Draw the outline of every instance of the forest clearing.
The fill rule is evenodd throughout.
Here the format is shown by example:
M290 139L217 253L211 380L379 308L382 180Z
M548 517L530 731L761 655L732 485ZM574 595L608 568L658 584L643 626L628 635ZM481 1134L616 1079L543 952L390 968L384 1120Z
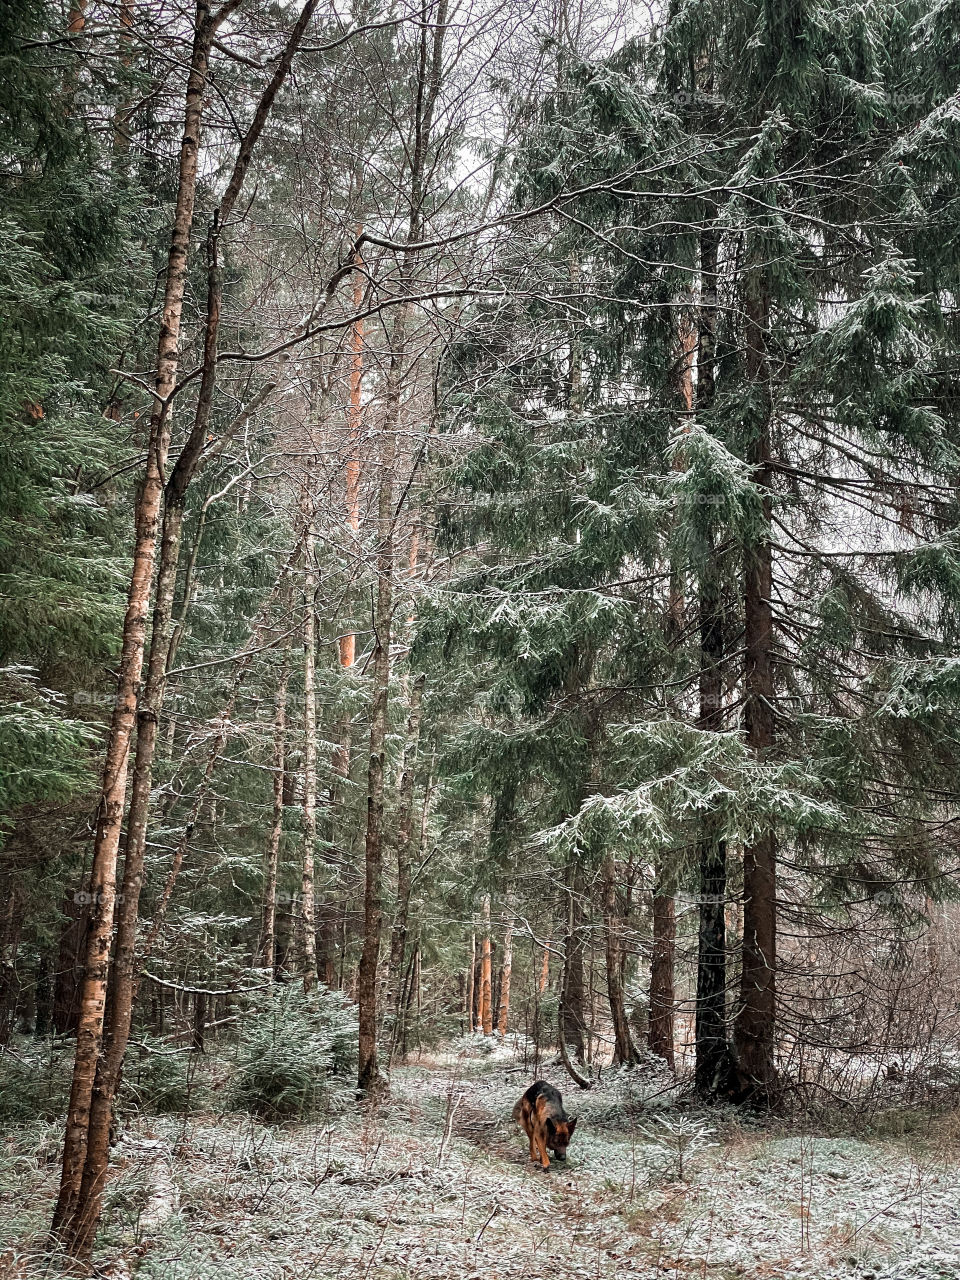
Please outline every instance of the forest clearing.
M890 1133L903 1102L893 1094L873 1124L826 1136L815 1127L760 1124L729 1109L677 1110L662 1073L641 1072L642 1081L617 1076L575 1099L582 1120L566 1164L544 1172L531 1163L509 1110L527 1077L513 1046L478 1047L476 1037L394 1071L389 1105L346 1111L313 1126L277 1127L214 1111L141 1117L119 1144L109 1223L97 1259L107 1276L218 1277L366 1276L374 1280L579 1277L706 1278L800 1277L893 1280L955 1276L960 1243L958 1129L912 1112L902 1133ZM50 1129L21 1131L4 1155L0 1208L8 1224L0 1234L6 1276L38 1276L56 1184L49 1162L58 1138ZM229 1076L230 1064L221 1060L209 1068L210 1080ZM689 1135L677 1146L680 1115ZM677 1150L688 1150L681 1180ZM546 1071L563 1088L563 1070Z
M354 1280L546 1276L956 1280L960 1263L960 0L17 0L0 16L0 1276L340 1276Z

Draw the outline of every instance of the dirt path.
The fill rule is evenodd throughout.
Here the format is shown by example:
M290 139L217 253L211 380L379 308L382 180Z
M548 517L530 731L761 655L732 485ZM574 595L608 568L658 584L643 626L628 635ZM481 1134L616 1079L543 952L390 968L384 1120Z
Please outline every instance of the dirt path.
M514 1277L523 1280L552 1276L589 1276L599 1280L686 1275L688 1267L670 1255L664 1228L677 1220L676 1202L686 1188L665 1188L658 1194L659 1216L645 1210L650 1172L643 1159L649 1148L634 1134L608 1125L608 1115L618 1107L609 1094L581 1094L559 1069L540 1069L562 1091L568 1112L585 1115L564 1163L553 1161L547 1172L530 1160L526 1137L511 1118L512 1106L531 1079L524 1071L466 1060L428 1069L409 1068L393 1077L396 1106L406 1107L424 1134L444 1132L453 1109L452 1140L445 1149L444 1166L461 1180L471 1229L473 1271L410 1271L410 1275ZM730 1269L696 1259L694 1274L703 1277L732 1275ZM603 1130L589 1121L591 1115L604 1118Z
M547 1172L529 1160L527 1140L510 1116L513 1103L530 1081L524 1072L465 1061L426 1069L409 1068L394 1075L395 1106L405 1109L424 1136L452 1134L443 1147L442 1168L460 1183L463 1199L463 1240L457 1242L448 1264L471 1265L471 1271L444 1270L444 1251L436 1240L430 1269L410 1270L410 1275L509 1277L531 1280L562 1275L600 1277L656 1276L656 1260L649 1257L648 1241L641 1237L626 1244L619 1185L605 1185L583 1169L573 1142L567 1163L553 1161ZM567 1093L567 1108L574 1110L578 1102Z

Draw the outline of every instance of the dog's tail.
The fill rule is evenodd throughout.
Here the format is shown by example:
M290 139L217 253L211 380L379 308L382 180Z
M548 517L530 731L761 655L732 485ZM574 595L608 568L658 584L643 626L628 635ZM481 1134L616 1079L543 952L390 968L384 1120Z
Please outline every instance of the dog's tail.
M521 1097L514 1106L512 1113L512 1117L515 1123L520 1124L522 1123L521 1116L522 1118L522 1106L523 1100Z

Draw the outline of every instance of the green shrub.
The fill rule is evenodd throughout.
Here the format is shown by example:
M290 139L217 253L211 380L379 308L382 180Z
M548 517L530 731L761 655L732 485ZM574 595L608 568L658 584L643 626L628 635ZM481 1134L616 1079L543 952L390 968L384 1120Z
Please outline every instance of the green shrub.
M346 1102L352 1095L348 1086L356 1069L357 1021L352 1005L339 993L322 988L306 996L298 984L274 987L264 1001L243 1016L233 1097L239 1107L270 1121L301 1119Z
M153 1113L171 1113L185 1111L190 1103L190 1053L172 1050L169 1044L158 1040L154 1043L146 1040L139 1050L132 1047L128 1052L125 1066L122 1093L122 1105Z
M73 1050L72 1044L62 1045L56 1041L41 1042L33 1041L0 1051L0 1121L26 1123L36 1119L54 1119L65 1115L69 1096Z

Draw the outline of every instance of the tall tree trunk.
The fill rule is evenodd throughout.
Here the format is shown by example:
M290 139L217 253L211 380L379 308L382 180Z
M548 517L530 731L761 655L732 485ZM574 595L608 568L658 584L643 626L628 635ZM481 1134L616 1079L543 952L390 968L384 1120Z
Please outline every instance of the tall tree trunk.
M761 494L763 531L746 552L744 579L745 641L744 670L744 722L748 744L760 762L768 756L774 742L774 702L771 517L771 459L769 379L766 345L770 308L766 283L758 269L748 275L745 301L747 375L760 403L752 448L753 479ZM776 1009L776 845L774 831L766 830L744 849L744 906L740 1006L735 1023L735 1039L741 1068L759 1099L770 1100L776 1080L775 1051Z
M17 886L9 883L4 887L6 902L0 929L0 1044L6 1044L15 1024L18 992L17 969L17 957L23 922L23 906Z
M128 133L130 108L129 96L126 92L123 97L115 106L113 116L113 146L115 167L122 170L128 154L130 141ZM117 49L119 65L128 76L132 58L132 39L134 20L134 0L121 0L118 17L120 26Z
M282 56L257 105L207 237L207 308L200 383L192 428L164 487L162 483L171 427L165 399L151 421L151 444L157 438L157 447L148 454L147 471L137 513L138 534L131 590L132 601L141 549L152 571L160 497L165 504L148 675L138 719L137 747L124 868L122 905L118 921L116 960L111 978L110 1027L106 1047L99 1042L93 1062L94 1081L86 1096L85 1134L72 1135L69 1115L63 1181L53 1224L70 1254L88 1260L101 1210L108 1160L111 1115L129 1035L135 992L135 945L140 890L142 885L151 782L159 715L164 696L169 654L171 616L187 490L200 464L210 422L216 378L221 292L218 244L222 225L232 214L250 165L253 151L318 0L307 0ZM169 395L175 387L179 330L196 184L201 105L210 48L217 28L240 1L227 0L213 17L202 0L197 5L196 39L187 90L187 104L178 201L168 267L167 293L171 291L171 278L177 279L176 306L164 310L158 354L157 394ZM126 732L118 821L122 816L130 736L129 726ZM152 536L141 536L141 514L149 495ZM109 929L100 964L100 984L105 986L109 956ZM141 620L138 630L137 681L142 667L145 628ZM79 1187L73 1169L74 1152L83 1148ZM115 722L123 700L124 672L122 659ZM149 600L149 576L140 589L144 613ZM112 890L115 898L117 832L113 845ZM102 1042L103 1001L101 996L99 1038ZM73 1172L67 1188L68 1155ZM112 726L107 762L115 735ZM131 702L136 709L134 680ZM102 802L102 813L112 811Z
M476 949L475 956L472 1009L472 1032L477 1033L482 1033L482 960L481 949Z
M607 984L609 1004L614 1033L614 1063L629 1064L637 1059L629 1032L621 974L621 944L620 925L616 891L616 871L613 855L608 853L604 860L602 872L603 878L602 886Z
M726 955L725 917L727 889L726 844L721 836L711 831L712 824L708 816L705 820L705 832L699 846L698 952L695 1028L695 1084L700 1097L710 1098L723 1088L729 1062L726 1016ZM701 651L699 728L719 732L722 728L722 684L723 634L716 568L708 563L700 577L700 641Z
M350 351L351 355L347 417L349 439L345 475L346 518L351 555L358 554L360 527L360 440L363 422L362 390L364 365L364 320L358 317L351 326ZM325 824L328 847L326 858L335 875L334 857L330 854L337 832L337 819L345 783L350 774L351 750L351 725L348 711L344 711L339 721L332 761L332 773ZM327 894L320 913L320 950L318 962L322 979L327 986L337 985L336 968L336 936L338 916L337 895ZM356 660L356 636L351 630L338 638L338 659L341 671L351 670ZM353 274L353 303L358 313L362 307L365 284L363 273L358 269ZM345 590L342 608L345 616L351 613L351 589L349 583ZM356 268L363 266L359 252L356 256ZM357 238L362 234L362 227L357 226Z
M567 923L564 965L562 979L562 1035L566 1049L578 1063L583 1063L585 1058L584 959L583 907L581 897L582 884L578 866L572 862L567 869Z
M481 947L481 979L480 1024L484 1036L492 1036L493 1028L492 1001L492 972L490 894L483 894L481 906L482 934Z
M501 969L498 1029L501 1036L507 1036L509 1022L513 952L514 902L512 894L507 897L507 913L504 932L502 965Z
M78 1258L88 1258L101 1209L102 1195L106 1177L114 1098L118 1087L133 1014L138 910L145 865L147 824L152 782L152 768L164 692L167 648L183 510L182 501L168 503L164 515L147 675L137 709L137 738L133 770L120 903L113 963L109 978L105 1034L96 1067L87 1125L86 1147L79 1198L66 1246Z
M363 1093L376 1092L381 1086L377 1047L377 978L382 926L382 859L385 751L391 661L390 656L394 601L394 510L396 443L402 380L407 307L401 306L393 329L380 462L378 529L376 629L373 662L373 691L367 785L367 820L365 845L364 938L358 975L359 1055L358 1088Z
M303 774L304 778L302 868L300 902L300 968L305 992L311 992L317 984L317 967L315 893L315 854L317 831L317 740L316 733L315 622L316 572L313 497L308 492L304 500L305 535L304 608L302 629L304 696L303 725ZM308 475L307 482L308 488L312 478Z
M324 858L333 877L338 877L338 855L334 847L337 839L340 825L339 821L345 788L350 776L352 729L349 713L345 710L340 717L336 732L336 741L331 760L331 776L324 823L327 848ZM345 906L338 893L331 889L326 895L321 911L319 935L320 945L318 965L322 981L329 987L342 987L342 970L345 942L341 941L340 967L341 975L338 979L336 952L341 925L345 917ZM343 655L341 650L341 667L343 670Z
M676 909L672 893L668 891L669 873L662 859L657 859L654 869L654 883L652 897L652 933L647 1040L650 1051L664 1060L672 1071L675 1067L675 997ZM698 346L698 334L691 310L684 309L679 312L679 349L675 373L677 390L682 409L688 415L694 407L694 373ZM679 565L671 563L668 609L668 630L673 643L679 643L684 632L686 607L684 573ZM674 455L674 470L682 471L686 463L680 451Z
M133 957L149 795L159 707L162 702L170 617L186 489L198 464L209 420L215 379L220 290L217 256L218 221L215 217L208 241L208 305L201 381L193 427L164 491L162 480L171 435L167 399L175 385L186 263L196 186L200 117L210 48L217 27L237 5L229 0L212 17L206 3L198 3L194 49L189 77L177 201L158 351L157 406L152 417L147 465L136 514L137 533L134 566L124 630L118 695L110 734L92 883L97 905L96 926L91 937L85 986L96 988L96 1006L84 996L90 1030L96 1013L100 1025L91 1037L82 1014L70 1110L68 1118L61 1189L53 1227L74 1257L88 1258L99 1216L108 1155L110 1113L129 1033L134 983ZM138 747L128 836L111 1005L111 1029L106 1055L100 1055L112 917L116 886L116 859L137 684L144 656L145 624L161 495L166 502L150 668L138 725ZM293 55L289 49L261 100L218 211L225 218L233 211L256 141ZM98 865L107 869L105 879L97 881Z
M473 929L471 933L469 966L466 973L465 992L465 1006L466 1034L472 1034L475 1025L474 1016L475 990L476 952L476 933Z
M699 869L698 943L695 1031L695 1086L701 1097L711 1098L723 1089L730 1067L726 1014L727 957L725 920L727 885L727 845L708 814L698 849ZM698 616L700 655L698 728L710 732L723 731L723 665L725 657L721 566L714 534L710 531L699 572ZM699 311L698 412L709 413L715 401L715 363L717 304L718 234L708 227L700 235L701 298Z
M326 986L332 988L336 986L336 956L337 936L340 914L339 903L331 885L326 880L324 897L316 907L317 931L317 971L321 982ZM324 862L329 867L335 867L330 851L326 850L324 854Z
M395 1017L395 1028L400 1023L401 983L407 938L412 877L414 793L425 675L419 675L411 687L407 724L403 769L398 797L397 862L397 908L391 938L388 974L388 991ZM396 1048L397 1041L395 1031L392 1040L392 1049Z
M408 303L400 303L391 336L391 354L387 375L377 522L378 551L377 558L378 584L373 662L373 690L367 792L367 818L364 863L364 938L358 975L358 1015L359 1027L358 1086L361 1093L372 1093L382 1088L377 1051L377 978L382 926L381 892L385 747L390 668L390 646L393 618L395 460L405 353ZM424 219L426 178L432 137L433 116L441 87L443 45L446 28L447 0L439 0L432 30L425 24L421 27L417 88L412 128L407 244L416 244ZM402 255L399 284L401 298L408 293L413 267L412 254Z
M293 974L295 962L295 924L297 909L295 901L284 903L277 913L276 932L276 945L274 969L274 979L279 982L288 980L288 976Z
M123 626L116 698L108 735L90 881L92 908L86 949L84 982L77 1032L77 1046L66 1125L60 1188L51 1227L71 1252L77 1252L77 1234L66 1230L77 1210L86 1155L91 1102L102 1037L116 894L116 869L127 784L128 761L145 648L147 620L170 431L169 397L176 384L183 299L197 181L200 129L210 50L218 24L240 1L228 0L214 16L202 0L197 5L194 38L188 77L176 199L158 343L154 409L151 415L145 472L136 502L134 559Z
M410 963L410 975L407 987L407 992L402 1011L402 1028L400 1044L400 1055L404 1060L408 1056L409 1042L410 1010L412 1005L416 1003L418 1032L419 1038L419 1020L421 1009L421 949L419 936L415 941Z
M351 360L347 417L349 434L348 455L345 470L347 525L354 544L359 537L360 527L360 510L359 491L361 471L359 449L363 418L362 391L364 356L364 320L358 317L351 327ZM348 668L354 664L356 653L356 636L351 632L341 636L339 640L339 658L341 667ZM353 300L355 311L359 313L362 307L365 285L363 273L358 269L353 276ZM357 227L358 239L362 232L362 227ZM357 267L363 264L358 254ZM345 600L345 610L349 602Z
M286 742L286 706L288 693L289 661L285 651L281 665L275 702L273 745L273 807L271 827L265 855L262 897L261 932L258 962L274 976L277 953L276 909L279 855L284 817L283 790Z
M665 890L664 868L658 865L652 898L652 951L650 973L649 1012L647 1039L650 1050L665 1061L672 1070L675 1065L675 1007L674 974L676 943L675 903L672 894Z

